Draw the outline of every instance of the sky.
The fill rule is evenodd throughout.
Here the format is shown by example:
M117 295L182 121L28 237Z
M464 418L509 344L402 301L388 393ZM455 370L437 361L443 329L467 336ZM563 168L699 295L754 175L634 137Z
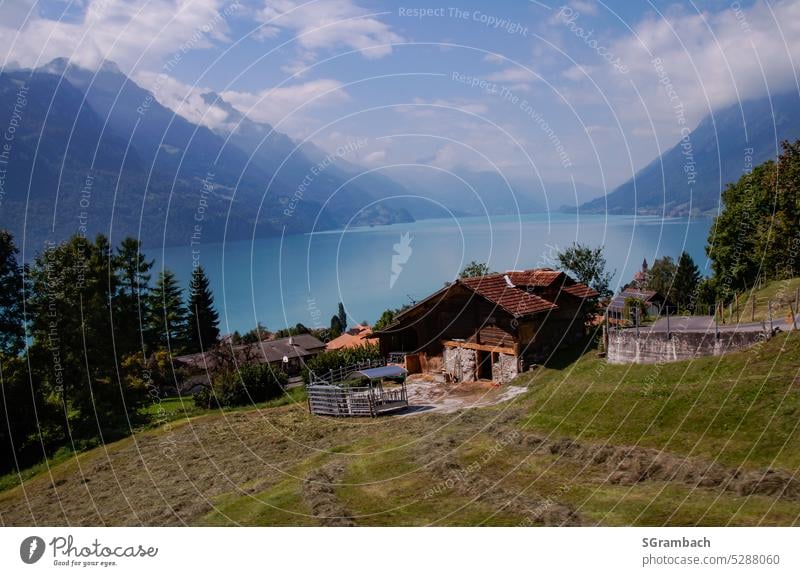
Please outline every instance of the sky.
M212 90L252 120L265 122L299 140L309 140L328 152L346 147L346 159L372 169L421 163L447 170L497 170L514 177L536 177L548 182L574 182L610 191L670 147L709 113L752 98L798 89L797 64L800 60L800 1L616 2L503 0L492 2L454 1L450 3L349 0L149 0L102 0L66 1L0 0L0 56L4 66L37 67L59 56L93 69L108 59L180 115L221 132L230 129L225 111L199 97Z

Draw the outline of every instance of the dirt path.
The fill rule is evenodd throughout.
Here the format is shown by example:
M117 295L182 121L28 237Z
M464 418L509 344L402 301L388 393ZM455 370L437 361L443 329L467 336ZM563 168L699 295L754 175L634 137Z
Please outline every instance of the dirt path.
M421 374L410 376L406 383L409 401L411 408L403 414L408 415L428 412L439 412L447 414L468 408L487 407L507 401L527 391L527 386L497 385L491 382L485 381L453 383L446 383L429 376Z

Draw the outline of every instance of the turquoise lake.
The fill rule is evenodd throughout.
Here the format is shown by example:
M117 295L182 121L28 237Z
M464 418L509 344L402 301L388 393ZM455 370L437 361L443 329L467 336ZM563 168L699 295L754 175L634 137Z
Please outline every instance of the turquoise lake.
M248 330L260 322L272 331L301 322L310 327L327 327L339 301L344 303L350 325L365 320L373 324L384 309L419 300L458 276L459 271L471 260L487 262L494 271L555 265L555 253L576 241L594 246L603 245L610 270L616 270L613 287L626 283L640 267L644 257L650 262L666 254L676 259L683 249L690 253L704 274L709 274L705 248L712 219L560 214L553 214L426 220L412 223L216 244L205 244L194 248L178 247L149 252L159 270L162 264L174 271L186 287L195 260L199 260L210 277L223 333Z

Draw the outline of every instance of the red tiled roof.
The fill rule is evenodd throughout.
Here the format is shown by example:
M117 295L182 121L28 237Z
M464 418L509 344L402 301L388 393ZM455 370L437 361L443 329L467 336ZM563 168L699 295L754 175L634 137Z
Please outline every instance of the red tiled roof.
M600 295L598 292L586 285L581 283L577 283L570 286L563 287L563 291L575 297L584 299L589 298L594 298Z
M519 285L542 287L549 286L558 280L564 273L547 268L541 268L521 271L510 271L507 274L513 283Z
M524 316L559 308L556 304L538 296L530 293L519 287L508 285L502 273L479 277L460 279L459 282L483 297L499 306L514 316Z
M342 334L336 338L327 343L327 349L331 350L343 348L350 348L377 343L378 339L372 336L372 329L358 324L354 329Z

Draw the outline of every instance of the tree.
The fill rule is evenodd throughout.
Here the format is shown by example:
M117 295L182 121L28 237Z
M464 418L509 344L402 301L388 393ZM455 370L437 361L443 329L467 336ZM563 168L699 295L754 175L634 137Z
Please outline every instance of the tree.
M276 339L277 338L284 338L298 335L303 334L308 334L313 331L301 323L297 323L294 327L290 327L276 331L274 335Z
M571 274L576 280L589 286L595 290L602 296L610 296L613 292L608 288L615 272L606 272L606 260L603 253L603 247L593 248L574 242L572 246L559 253L557 257L560 267Z
M130 237L123 240L117 248L113 263L117 281L117 292L115 297L114 314L117 331L117 353L120 358L143 349L145 326L149 315L148 304L149 285L151 277L149 273L154 263L153 259L148 261L141 252L141 242ZM137 331L130 329L134 326L138 327Z
M332 370L378 360L382 359L378 344L363 344L350 348L342 348L326 351L316 355L307 362L303 372L303 378L308 384L310 376L308 372L313 372L319 375L323 375Z
M726 188L722 195L723 209L716 218L710 232L706 250L710 258L715 278L716 300L729 302L735 293L750 289L760 277L780 279L796 276L800 271L800 164L800 141L792 143L782 142L783 151L776 162L770 161L763 163Z
M185 339L188 352L197 352L207 349L216 344L219 337L219 316L214 307L214 301L207 277L201 265L193 270L190 283L188 312L187 333Z
M373 327L373 331L378 331L383 329L393 323L396 316L402 312L410 307L410 305L405 305L401 307L396 309L386 309L375 323Z
M330 337L335 338L341 335L343 331L342 324L339 315L335 315L331 317L330 326Z
M229 407L250 405L272 399L281 395L287 382L287 376L282 372L265 363L247 363L234 370L227 369L218 371L214 374L211 387L195 394L194 399L196 405L202 407Z
M679 259L675 276L674 285L674 294L673 299L680 310L688 310L693 307L697 299L697 291L701 278L700 271L689 254L683 250Z
M115 336L112 321L112 303L118 288L113 263L113 254L106 238L99 234L93 243L80 236L75 236L62 244L50 246L36 258L30 270L29 318L33 342L30 352L30 361L35 373L34 380L42 385L43 391L57 402L63 419L63 441L93 438L100 434L106 439L117 436L128 430L130 418L135 416L146 399L142 389L127 386L120 377L115 349Z
M657 292L672 301L675 301L674 295L675 289L674 285L677 267L672 257L668 256L663 257L654 261L649 271L646 288Z
M259 321L258 321L256 327L241 335L238 339L234 337L234 343L250 344L259 342L269 336L269 332L266 326Z
M150 306L149 338L151 350L160 347L167 348L171 351L181 351L185 345L184 337L186 333L187 313L183 303L183 295L174 273L168 270L163 270L159 275L155 286L150 295Z
M461 278L467 278L483 276L490 274L491 272L487 264L485 263L480 263L474 260L465 266L465 267L461 272L459 276Z
M48 448L51 441L51 429L53 420L52 409L45 403L42 391L36 382L31 383L25 359L19 356L13 356L0 353L0 474L4 474L16 469L21 469L43 458L42 447Z
M23 280L21 267L18 263L16 257L18 251L14 243L11 234L5 231L0 231L0 352L12 355L18 354L24 345L24 334L22 296Z
M348 324L346 312L343 303L339 302L338 307L338 317L339 323L341 327L341 332L346 332Z

